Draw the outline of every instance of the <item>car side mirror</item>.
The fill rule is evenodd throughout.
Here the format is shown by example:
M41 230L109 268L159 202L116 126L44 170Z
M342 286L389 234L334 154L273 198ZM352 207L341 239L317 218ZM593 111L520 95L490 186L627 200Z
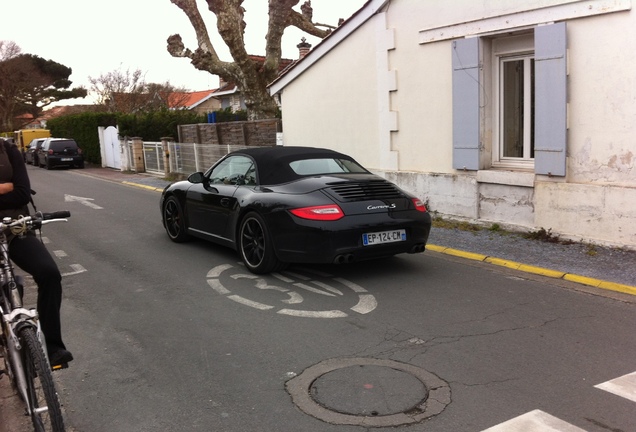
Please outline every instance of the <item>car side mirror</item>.
M201 172L195 172L189 176L187 180L191 183L198 184L202 183L206 183L207 181L203 173Z

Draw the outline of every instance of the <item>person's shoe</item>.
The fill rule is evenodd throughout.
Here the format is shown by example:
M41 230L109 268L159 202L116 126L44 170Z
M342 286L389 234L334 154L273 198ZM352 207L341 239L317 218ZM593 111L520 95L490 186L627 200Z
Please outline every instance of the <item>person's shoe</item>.
M64 349L59 349L49 354L49 359L51 366L54 370L68 367L68 362L72 361L73 357L71 353Z

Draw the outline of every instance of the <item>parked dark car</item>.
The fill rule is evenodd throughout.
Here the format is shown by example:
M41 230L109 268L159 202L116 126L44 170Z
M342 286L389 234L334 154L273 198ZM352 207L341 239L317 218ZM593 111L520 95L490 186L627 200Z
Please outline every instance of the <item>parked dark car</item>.
M36 161L37 154L46 138L36 138L31 141L24 154L25 163L35 165Z
M162 219L169 238L175 242L183 242L194 236L233 248L238 251L247 268L257 274L280 270L290 263L343 263L424 251L431 227L431 217L422 201L384 179L369 172L349 156L327 149L278 146L240 150L230 153L205 172L193 173L189 178L166 187L160 199Z
M45 167L49 169L60 166L84 168L84 161L82 152L75 140L63 138L47 138L43 143L41 148L37 153L37 162L40 167Z

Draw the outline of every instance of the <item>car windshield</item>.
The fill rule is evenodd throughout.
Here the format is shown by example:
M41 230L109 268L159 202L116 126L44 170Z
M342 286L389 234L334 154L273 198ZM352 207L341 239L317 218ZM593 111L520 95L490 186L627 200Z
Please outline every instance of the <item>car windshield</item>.
M355 162L351 160L331 158L316 158L314 159L310 159L296 160L289 163L290 168L298 175L305 176L311 175L328 174L357 173L364 173L367 171Z

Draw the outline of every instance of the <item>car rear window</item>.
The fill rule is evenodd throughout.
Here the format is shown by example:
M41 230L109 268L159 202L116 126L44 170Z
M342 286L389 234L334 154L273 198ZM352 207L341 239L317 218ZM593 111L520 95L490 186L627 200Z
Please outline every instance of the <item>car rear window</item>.
M309 159L297 160L289 163L289 165L294 172L298 175L304 176L308 175L329 174L354 173L364 173L367 171L352 160L328 158L321 158L319 159Z
M68 141L52 141L50 144L49 149L51 149L55 151L59 151L63 150L67 148L73 149L77 148L77 146L76 142L71 140L66 140Z

